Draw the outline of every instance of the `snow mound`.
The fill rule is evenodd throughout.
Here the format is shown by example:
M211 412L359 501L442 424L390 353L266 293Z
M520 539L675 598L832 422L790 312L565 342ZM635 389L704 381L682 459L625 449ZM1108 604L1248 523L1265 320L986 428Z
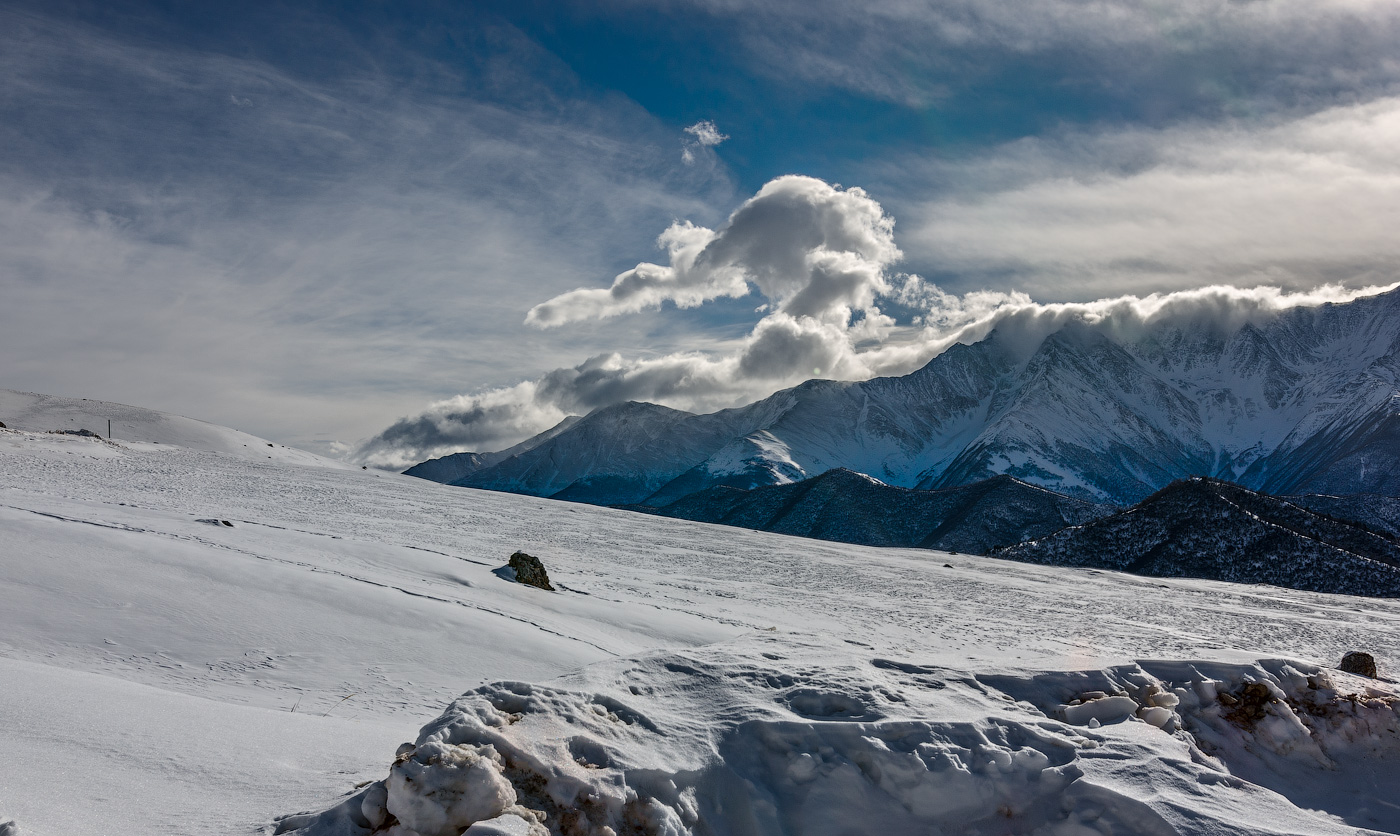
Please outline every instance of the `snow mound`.
M60 432L75 435L75 431L85 430L105 438L110 420L112 438L122 445L163 445L224 454L250 460L283 464L349 468L347 464L274 443L247 433L217 425L168 413L104 401L64 397L0 389L0 420L8 429L34 433ZM100 445L104 438L82 439Z
M737 834L949 833L1066 836L1240 832L1291 834L1353 833L1351 825L1400 827L1379 783L1357 777L1400 764L1400 696L1390 687L1296 662L1220 663L1145 662L1098 671L977 677L947 669L856 655L845 649L759 636L708 648L601 663L548 685L502 681L467 692L399 752L387 779L371 784L327 813L284 818L277 832L317 836L457 836L463 832L575 836Z

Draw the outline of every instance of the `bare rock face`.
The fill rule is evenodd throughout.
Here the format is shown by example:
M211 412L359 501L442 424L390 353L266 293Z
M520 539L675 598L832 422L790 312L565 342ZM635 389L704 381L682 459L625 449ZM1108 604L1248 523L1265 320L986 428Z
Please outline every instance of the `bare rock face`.
M1337 668L1342 671L1375 679L1379 675L1374 657L1370 654L1358 651L1353 651L1345 654Z
M517 552L511 555L508 566L515 572L516 582L551 591L556 591L550 583L546 570L539 559L523 552Z

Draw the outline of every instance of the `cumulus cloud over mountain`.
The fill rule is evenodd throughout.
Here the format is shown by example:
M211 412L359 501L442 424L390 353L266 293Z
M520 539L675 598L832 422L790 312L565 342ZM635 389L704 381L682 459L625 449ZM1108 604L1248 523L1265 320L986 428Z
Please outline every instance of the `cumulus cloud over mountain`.
M771 181L733 213L725 227L716 231L677 221L657 239L670 258L667 265L642 263L616 277L609 289L579 288L532 307L525 322L545 327L659 307L666 300L682 307L694 307L721 296L738 298L749 294L751 285L780 312L834 322L849 321L853 313L871 310L875 295L889 291L884 270L902 256L893 241L893 220L860 188L844 190L810 177L786 176Z
M911 372L954 343L976 341L995 328L1030 347L1072 319L1125 336L1167 317L1226 332L1294 306L1344 300L1376 289L1350 290L1336 284L1294 293L1271 286L1244 288L1214 286L1166 294L1126 295L1086 303L1038 304L1025 294L984 290L960 295L949 293L918 276L893 271L902 256L894 241L894 219L861 188L843 189L810 177L786 176L771 181L738 208L718 231L678 220L657 239L668 263L643 263L617 276L609 288L576 288L531 308L526 323L545 329L655 309L668 301L679 307L697 307L717 299L761 296L760 317L746 335L716 350L634 358L610 352L514 385L446 399L392 425L360 448L362 460L395 469L454 450L498 450L548 428L566 417L627 400L645 400L688 410L705 411L740 404L812 377L856 380Z

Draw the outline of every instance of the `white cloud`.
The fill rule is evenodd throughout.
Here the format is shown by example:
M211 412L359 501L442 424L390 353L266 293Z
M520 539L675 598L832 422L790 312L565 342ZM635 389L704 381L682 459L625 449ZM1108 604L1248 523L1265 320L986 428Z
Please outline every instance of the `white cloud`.
M713 163L713 153L708 150L727 140L730 136L720 133L714 121L709 120L703 120L684 128L685 132L692 135L693 139L683 140L682 145L682 160L688 165L696 163L700 158L702 154L709 154Z
M1220 108L1227 112L1250 112L1262 107L1291 109L1303 101L1396 91L1400 70L1394 45L1400 37L1400 6L1389 0L1176 0L1167 3L1150 0L941 0L935 3L888 0L856 4L835 0L665 0L665 6L685 5L721 19L742 45L753 69L790 84L823 85L917 107L948 100L966 85L999 78L998 73L1030 58L1032 67L1019 69L1026 84L1028 72L1063 81L1067 94L1082 89L1119 96L1131 104L1134 91L1149 92L1146 108Z
M1044 299L1066 293L1106 295L1173 290L1205 284L1274 284L1297 289L1332 280L1354 285L1389 283L1400 255L1400 157L1400 98L1386 98L1265 124L1187 125L1168 129L1076 132L1015 143L969 161L923 165L906 159L885 174L907 183L922 170L930 199L908 199L899 210L905 221L902 243L916 262L936 265L940 275L955 276L962 286L1017 287Z
M727 224L717 231L678 221L661 234L657 244L668 253L668 264L643 263L617 276L609 288L579 288L537 305L528 312L526 323L546 327L657 308L667 300L681 307L695 307L718 297L745 297L752 286L780 312L840 323L871 309L875 296L887 290L885 268L901 256L893 241L893 220L860 188L842 190L810 177L786 176L772 180L731 215Z
M702 146L709 147L716 146L730 137L721 133L714 122L710 120L703 120L683 129L686 132L692 134L695 138L695 142Z
M973 293L958 297L932 290L926 327L896 327L887 323L866 333L875 343L867 346L855 330L781 313L764 317L747 337L726 351L675 354L654 358L625 358L616 353L597 356L575 367L554 370L540 379L442 401L389 427L357 451L358 460L397 471L425 459L465 450L499 450L551 427L563 418L627 400L647 401L699 412L743 404L812 377L855 380L911 373L954 344L976 342L996 328L1008 346L1027 354L1067 322L1080 321L1102 328L1121 339L1130 339L1157 323L1176 322L1227 332L1248 322L1261 323L1289 308L1345 301L1400 286L1356 289L1328 286L1293 294L1274 287L1241 288L1221 286L1145 296L1125 296L1082 303L1036 304L1020 294Z

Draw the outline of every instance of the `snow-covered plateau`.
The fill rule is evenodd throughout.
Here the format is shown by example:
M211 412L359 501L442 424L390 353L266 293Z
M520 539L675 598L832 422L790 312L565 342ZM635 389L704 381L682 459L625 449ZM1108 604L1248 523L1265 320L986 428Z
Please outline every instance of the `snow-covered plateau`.
M615 834L1320 834L1400 831L1400 689L1330 668L1351 649L1374 653L1383 678L1396 669L1400 601L1033 565L934 551L856 547L436 483L333 463L219 427L119 405L0 392L0 555L0 834L104 834ZM558 592L515 584L500 569L517 549L541 558ZM47 432L78 427L101 432L114 413L113 440Z

